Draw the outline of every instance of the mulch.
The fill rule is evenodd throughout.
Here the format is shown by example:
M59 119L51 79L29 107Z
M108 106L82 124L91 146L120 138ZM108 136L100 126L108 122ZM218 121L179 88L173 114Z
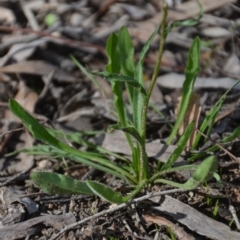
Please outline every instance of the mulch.
M39 144L8 109L8 99L13 98L41 122L66 133L83 133L83 138L114 152L129 157L130 153L125 141L120 134L109 134L105 133L108 126L117 120L110 110L112 96L110 84L99 76L95 78L105 91L104 95L93 82L76 65L72 59L72 55L85 67L93 71L103 71L107 62L105 47L109 34L116 32L123 26L127 26L132 37L135 50L135 61L139 59L140 50L161 19L161 1L154 0L148 1L103 0L59 1L31 0L25 1L9 0L0 2L0 123L1 127L0 160L0 239L158 239L240 239L238 216L240 199L239 138L224 146L235 158L221 149L214 153L219 158L219 173L223 183L220 187L212 180L209 184L190 191L178 191L167 185L157 185L152 187L148 193L139 194L133 202L119 206L114 205L96 197L47 195L34 186L29 177L30 173L36 171L50 171L68 175L77 179L94 179L108 184L115 189L127 191L127 187L121 181L101 172L73 162L69 159L62 160L49 156L36 156L22 152L12 156L5 155L24 148L30 148ZM150 165L154 168L159 161L166 161L176 147L178 137L174 143L166 148L166 142L170 132L169 123L174 123L183 81L188 52L194 37L199 36L202 42L201 53L201 70L195 85L195 93L199 95L200 114L198 119L200 124L208 112L225 92L239 79L240 69L240 0L221 0L217 1L201 0L205 13L197 26L175 28L169 34L166 42L159 76L150 101L164 116L160 116L153 109L149 109L147 128L147 152L151 160ZM238 85L228 94L212 130L211 137L197 149L203 151L234 131L239 125L240 116L239 111L240 94ZM167 1L169 6L168 22L196 17L199 11L195 0L179 1ZM157 58L158 36L153 42L144 62L144 80L147 88ZM179 172L165 176L172 181L183 182L190 176L191 172L183 174ZM177 160L179 164L187 162L187 155L183 155ZM83 150L89 150L80 144L73 145ZM98 131L96 136L86 133ZM159 158L159 150L165 148Z

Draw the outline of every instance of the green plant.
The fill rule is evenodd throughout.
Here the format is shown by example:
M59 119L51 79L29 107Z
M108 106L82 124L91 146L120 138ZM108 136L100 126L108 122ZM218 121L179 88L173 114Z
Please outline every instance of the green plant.
M44 23L49 27L51 27L55 22L56 24L56 22L58 19L57 15L56 15L52 13L48 13L45 17L44 19Z
M176 240L174 233L174 231L170 228L172 227L167 227L167 230L170 236L171 240Z
M129 145L132 151L132 161L126 160L118 164L108 159L104 154L103 149L96 148L94 152L84 152L71 147L59 140L57 134L41 125L14 100L9 99L9 106L11 110L24 124L36 139L38 139L46 143L56 155L68 157L74 161L87 165L105 172L122 179L129 183L133 188L132 192L124 196L101 183L88 180L86 182L78 181L69 177L54 173L46 172L36 172L31 174L31 180L46 193L71 194L79 194L96 195L110 202L117 203L127 202L145 187L157 183L163 183L184 189L191 189L208 180L212 177L217 167L217 162L216 157L212 156L208 157L198 165L189 165L178 167L172 167L175 162L184 149L191 134L194 127L194 123L190 124L178 141L176 150L172 154L168 161L155 173L151 173L145 148L147 111L151 94L156 81L163 52L165 39L169 31L175 26L190 26L196 24L202 15L202 10L197 19L193 19L175 22L166 27L167 8L165 5L161 28L161 35L157 61L149 88L145 90L143 79L143 61L152 41L159 31L160 27L159 25L144 46L140 54L140 58L136 65L134 61L134 48L129 34L127 28L123 27L118 34L112 33L107 42L106 50L108 57L108 64L105 72L93 72L92 74L104 77L111 82L112 90L114 97L114 103L119 123L109 126L108 131L119 130L124 132ZM177 130L186 110L196 77L199 71L199 63L200 39L196 36L189 51L188 63L185 72L186 78L183 88L183 96L179 116L174 126L168 142L170 143ZM178 183L164 179L166 173L190 169L195 170L194 174L183 184ZM131 107L131 112L127 111L122 95L124 86L127 89L129 102Z
M215 203L214 208L212 212L212 213L214 217L215 219L218 213L219 207L219 199L217 199Z
M118 239L120 238L116 237L109 236L109 240L120 240Z

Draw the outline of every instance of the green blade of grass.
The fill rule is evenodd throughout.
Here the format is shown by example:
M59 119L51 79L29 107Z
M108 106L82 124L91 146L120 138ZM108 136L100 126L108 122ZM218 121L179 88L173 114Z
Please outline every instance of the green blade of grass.
M188 106L188 105L193 89L196 78L199 72L200 51L200 38L196 37L193 42L189 52L188 59L188 63L185 72L185 80L183 84L183 89L182 100L180 106L179 114L177 118L174 126L167 142L168 146L173 140L173 139L176 135L180 125L183 119Z
M192 123L188 125L183 134L179 140L177 146L178 144L178 146L171 155L167 162L162 166L161 171L169 168L173 165L183 151L186 146L187 142L191 135L194 128L194 122L192 122Z
M225 99L225 95L224 97L221 97L221 99L217 104L208 114L204 119L204 120L200 127L200 132L204 132L208 127L208 131L206 135L209 136L210 133L214 124L216 118L220 110ZM197 133L194 143L192 147L195 149L197 147L201 137L201 134L199 133Z
M82 195L80 194L89 195L94 195L93 193L86 183L84 182L79 181L72 178L71 177L58 174L49 172L33 172L35 173L31 173L30 177L34 184L36 185L43 190L44 193L51 194L64 194L70 195L77 194Z
M213 126L218 113L219 113L220 110L225 99L227 95L234 87L235 86L240 83L240 81L237 81L235 84L224 93L215 105L209 112L205 118L203 122L200 127L200 132L203 132L208 128L207 134L205 135L209 136ZM200 140L201 136L201 135L199 132L196 136L193 146L194 149L196 149Z
M86 68L82 66L80 62L78 62L76 58L73 56L71 56L72 61L75 63L75 64L87 78L91 80L94 85L99 89L104 92L105 95L106 93L105 91L99 83Z
M216 145L215 145L213 146L212 146L208 148L202 152L197 153L197 154L189 159L190 162L192 162L197 159L203 156L208 154L210 152L214 152L218 150L220 148ZM239 137L240 137L240 127L237 127L232 134L222 139L219 144L223 144L228 143Z

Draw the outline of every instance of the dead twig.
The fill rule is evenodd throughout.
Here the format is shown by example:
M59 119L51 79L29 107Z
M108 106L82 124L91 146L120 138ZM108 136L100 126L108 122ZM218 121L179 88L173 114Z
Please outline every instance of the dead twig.
M21 172L17 174L12 177L9 178L9 179L2 183L0 183L0 187L2 187L14 181L20 177L25 174L30 170L28 169L26 170Z
M239 159L236 157L230 152L222 146L222 145L211 140L211 138L210 138L206 135L197 129L196 129L198 133L207 139L209 139L218 147L232 159L236 161L236 162L240 164L240 159Z
M64 228L58 233L49 240L54 240L61 236L62 234L71 229L85 223L94 219L102 216L107 214L115 212L123 208L128 206L133 203L137 203L148 199L152 197L159 196L176 193L179 192L184 192L188 190L180 189L170 189L172 190L168 190L159 192L155 192L149 193L141 197L134 199L131 201L130 202L121 204L107 210L97 213L82 220L75 223L71 224Z
M67 38L61 36L57 36L41 31L36 31L31 29L23 28L17 28L5 26L0 26L0 31L15 32L19 31L23 33L28 33L35 34L42 37L47 37L53 39L58 40L65 43L66 44L81 47L94 48L98 50L100 52L104 54L105 54L105 48L100 46L81 41L71 40Z

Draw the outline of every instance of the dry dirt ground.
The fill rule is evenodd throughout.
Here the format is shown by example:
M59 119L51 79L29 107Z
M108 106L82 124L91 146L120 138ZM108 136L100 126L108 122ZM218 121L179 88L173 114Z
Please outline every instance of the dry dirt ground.
M125 156L130 155L124 141L119 134L104 134L108 125L117 122L109 109L107 102L111 102L112 96L110 85L103 78L96 78L105 91L104 98L101 92L72 61L70 55L74 56L81 64L91 70L103 71L107 61L105 47L109 34L116 32L123 26L127 26L132 37L135 48L135 61L139 58L140 49L161 20L161 1L90 0L71 1L65 0L0 0L0 115L1 135L0 152L0 239L150 239L197 239L236 240L240 238L238 217L240 217L239 207L240 201L239 138L225 146L225 150L218 150L215 154L219 160L219 171L223 184L218 187L213 179L206 185L190 191L178 191L167 185L157 185L152 187L151 191L159 194L153 198L143 192L130 204L117 206L95 197L77 196L60 196L43 194L38 187L34 186L29 177L31 172L46 170L74 177L76 179L94 179L109 184L112 188L124 191L124 183L108 175L74 162L69 159L62 160L51 156L35 156L22 152L11 157L5 154L24 148L30 148L39 144L8 109L8 98L13 98L40 121L66 133L82 133L84 139ZM151 159L150 163L153 168L158 161L166 159L177 146L171 145L159 158L157 154L164 147L170 132L169 123L174 123L174 113L177 107L183 80L188 51L194 38L198 36L202 39L201 60L201 70L196 83L195 91L198 95L201 108L199 119L200 125L210 108L217 102L221 95L239 79L240 69L240 0L201 0L205 14L195 27L178 27L168 34L158 79L150 101L164 116L160 116L149 108L147 129L148 145L147 151ZM237 128L240 120L239 107L240 97L238 84L228 95L215 123L211 136L215 141L208 139L207 144L212 145ZM196 17L199 10L195 0L167 1L169 5L168 22ZM144 77L147 88L157 57L158 37L152 44L144 62ZM178 181L185 181L188 176L175 173L165 177ZM75 148L90 150L80 144L74 144ZM92 131L102 131L95 136L87 134ZM184 153L179 161L187 162L187 157ZM198 150L204 151L203 143ZM54 24L47 23L53 19Z

